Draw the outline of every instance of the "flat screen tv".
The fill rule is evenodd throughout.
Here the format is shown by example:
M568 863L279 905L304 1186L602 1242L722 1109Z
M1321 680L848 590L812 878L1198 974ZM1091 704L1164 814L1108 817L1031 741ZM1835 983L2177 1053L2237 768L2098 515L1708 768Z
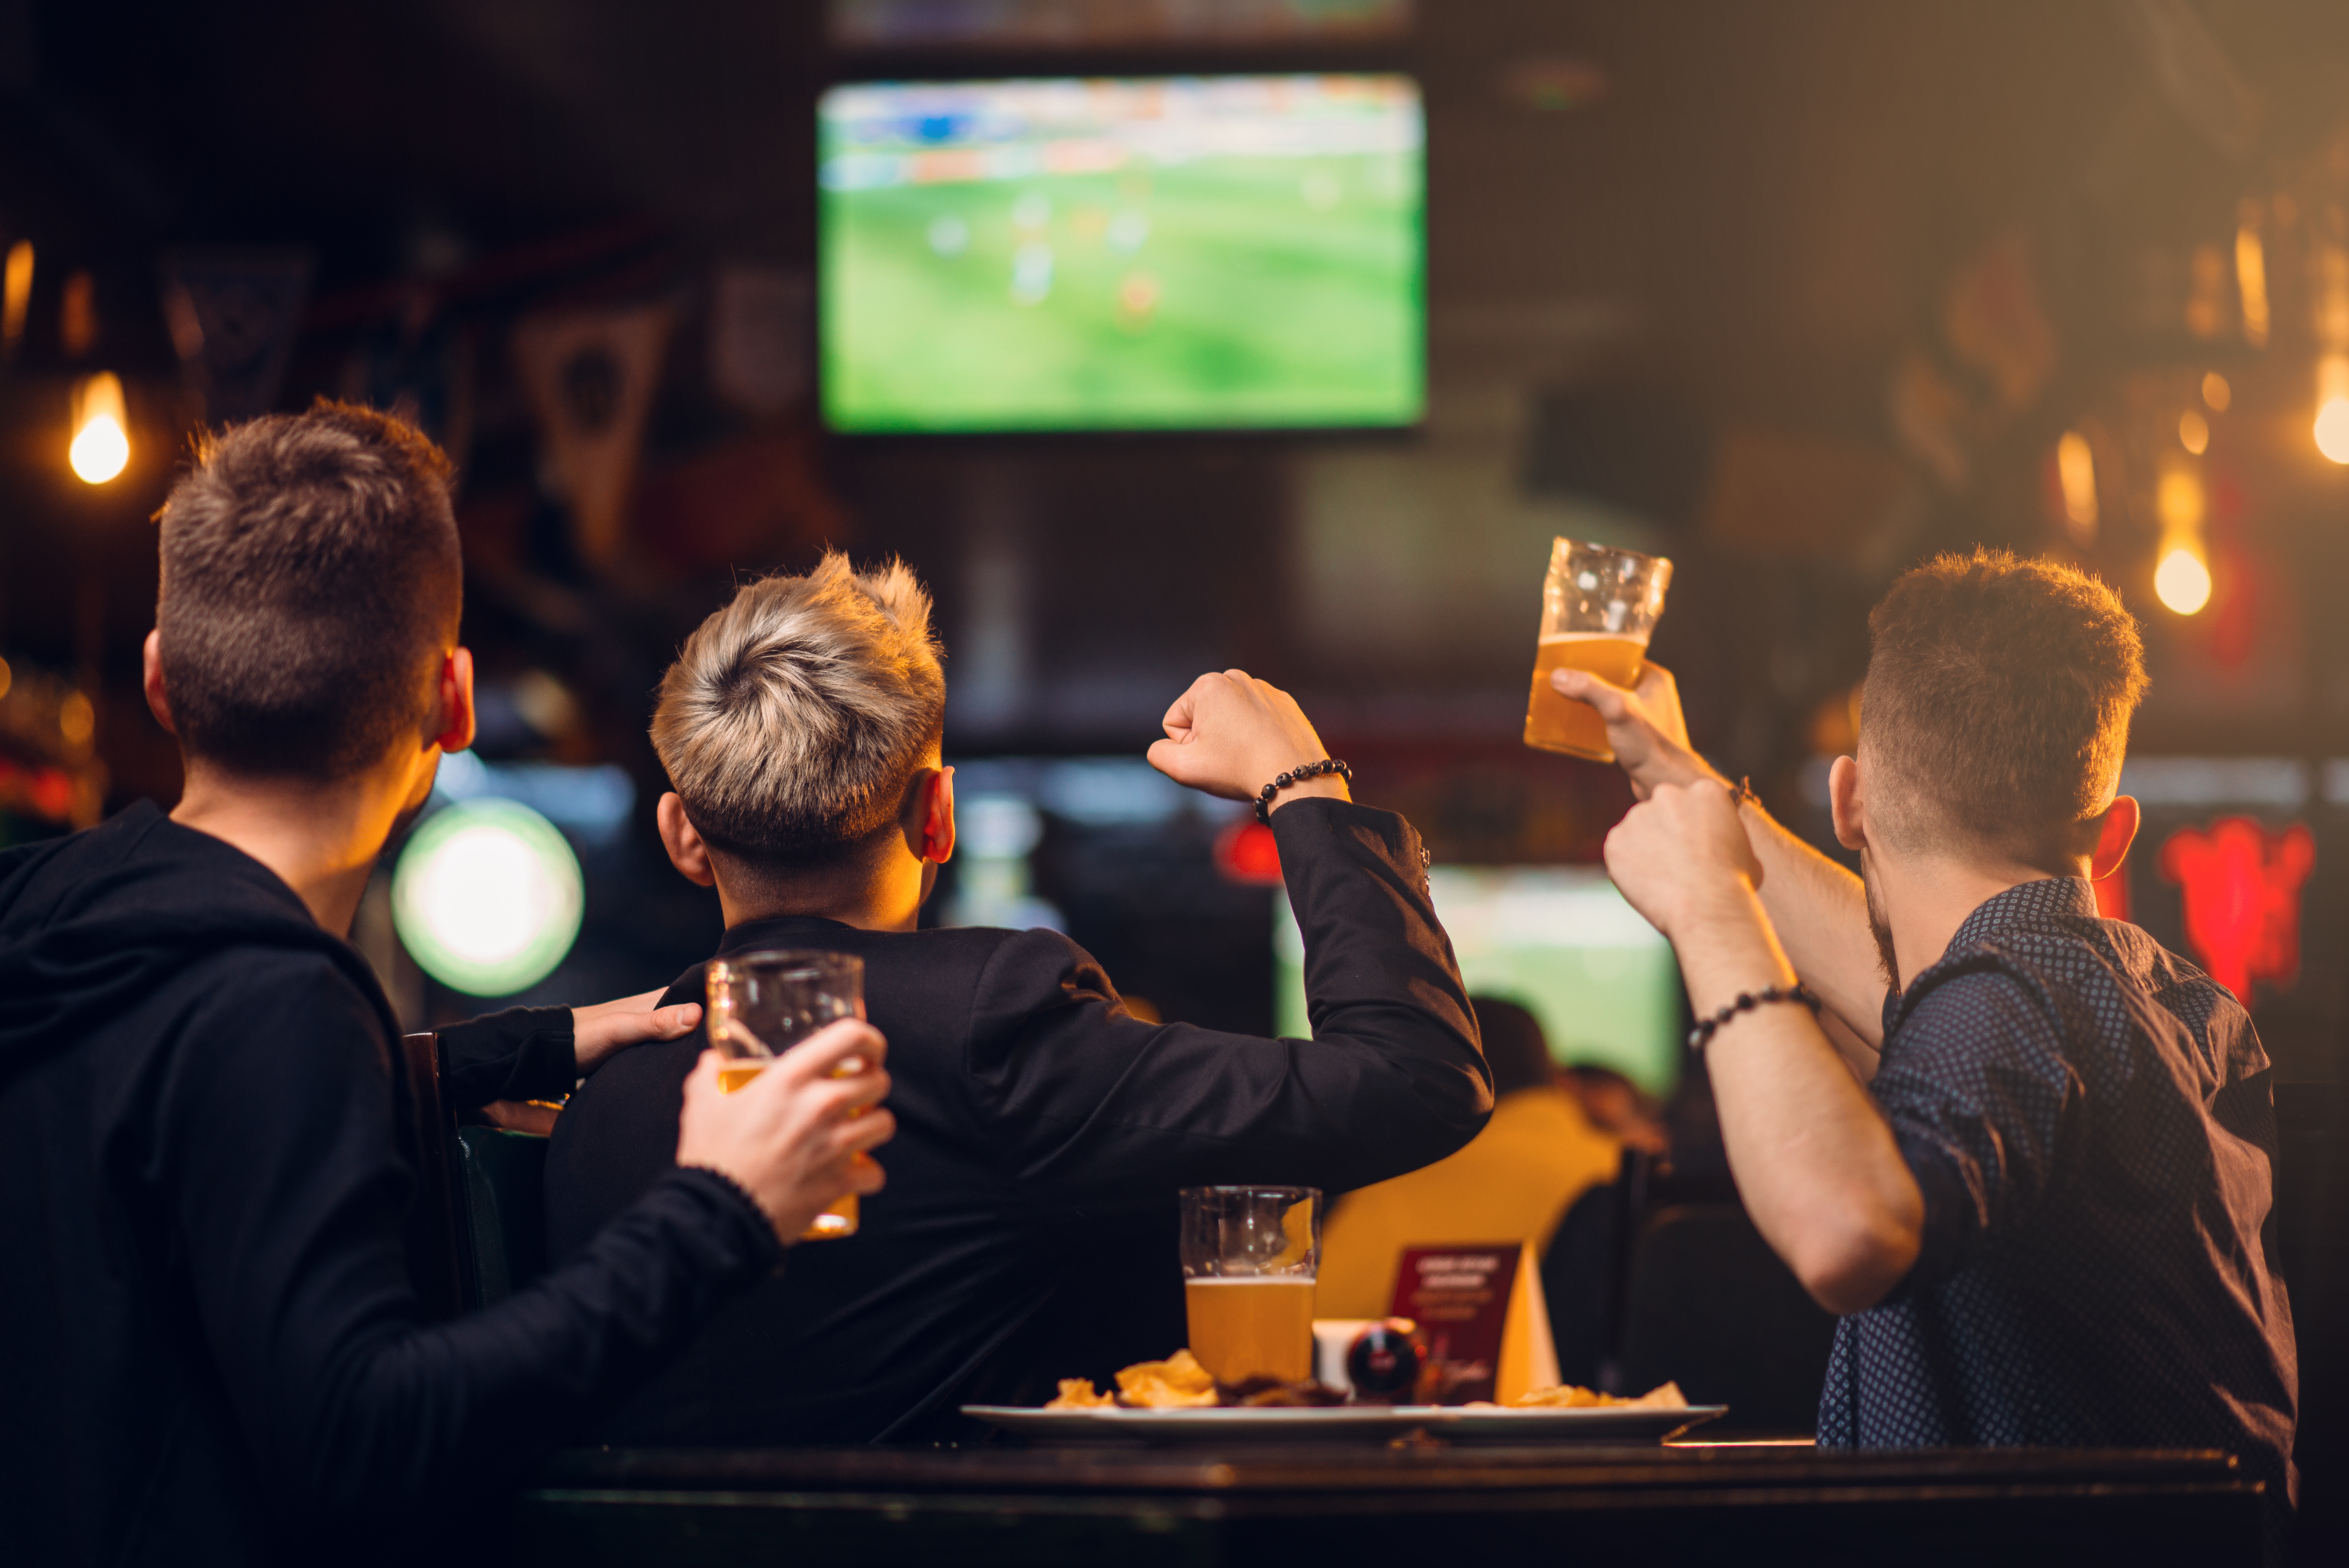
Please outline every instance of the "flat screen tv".
M1430 893L1471 994L1499 996L1528 1008L1541 1023L1553 1057L1561 1066L1591 1065L1613 1068L1652 1094L1665 1095L1673 1088L1681 1068L1682 985L1670 944L1632 909L1599 867L1446 867L1430 871ZM1275 919L1275 1028L1285 1037L1309 1037L1301 937L1283 894L1277 897Z
M845 433L1377 428L1415 424L1424 401L1423 129L1417 85L1397 75L1313 75L847 85L830 89L820 102L820 326L823 410L829 428Z

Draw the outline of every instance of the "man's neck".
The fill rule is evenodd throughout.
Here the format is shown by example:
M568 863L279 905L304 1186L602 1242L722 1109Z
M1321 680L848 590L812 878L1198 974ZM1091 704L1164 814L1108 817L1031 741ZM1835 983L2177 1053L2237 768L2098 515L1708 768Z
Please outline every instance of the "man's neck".
M843 885L823 879L783 886L754 897L735 895L721 872L716 882L727 929L753 921L790 917L831 920L860 930L909 932L916 928L926 886L922 862L907 860L903 867L893 866L880 876L864 875Z
M2010 888L2059 875L2086 875L2086 863L2062 872L2010 864L1983 864L1938 858L1907 862L1889 861L1878 854L1873 868L1892 934L1902 986L1944 956L1959 928L1983 903Z
M406 804L408 789L370 775L326 783L295 779L235 778L191 762L181 799L170 814L175 822L222 840L268 867L295 892L321 927L337 934L348 932L370 873Z

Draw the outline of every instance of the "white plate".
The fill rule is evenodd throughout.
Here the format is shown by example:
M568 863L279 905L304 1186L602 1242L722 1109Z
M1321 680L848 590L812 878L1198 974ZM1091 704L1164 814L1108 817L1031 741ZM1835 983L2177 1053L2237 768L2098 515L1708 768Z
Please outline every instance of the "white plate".
M1065 1410L969 1404L962 1413L1011 1430L1042 1438L1089 1439L1121 1438L1165 1444L1248 1441L1381 1441L1417 1429L1451 1440L1478 1443L1653 1443L1726 1413L1725 1405L1671 1409L1614 1407L1475 1410L1448 1407L1349 1406L1300 1408L1212 1408L1156 1409L1110 1408Z
M1663 1441L1681 1432L1727 1414L1728 1406L1712 1405L1676 1408L1628 1407L1451 1408L1443 1412L1450 1418L1437 1434L1455 1442L1493 1443L1590 1443L1640 1444Z

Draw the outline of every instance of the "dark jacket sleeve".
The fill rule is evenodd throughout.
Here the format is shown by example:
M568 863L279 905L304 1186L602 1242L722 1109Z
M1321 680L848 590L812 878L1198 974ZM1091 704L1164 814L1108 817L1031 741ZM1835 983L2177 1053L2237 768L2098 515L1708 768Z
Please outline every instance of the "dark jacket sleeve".
M562 1007L531 1008L515 1007L439 1030L444 1107L452 1112L473 1109L497 1100L562 1100L578 1079L572 1011Z
M376 1014L345 977L305 965L290 985L243 988L192 1029L159 1140L154 1181L177 1220L205 1337L251 1446L279 1494L297 1508L371 1513L397 1512L514 1482L591 1415L618 1399L688 1341L725 1299L777 1264L781 1248L762 1214L740 1190L707 1171L669 1171L572 1261L499 1306L445 1325L421 1321L402 1237L415 1178L391 1133L397 1106L391 1061Z
M1340 801L1307 798L1272 814L1291 903L1302 934L1312 1038L1278 1040L1140 1021L1124 1013L1100 966L1065 937L1036 931L1005 940L980 978L966 1064L1009 1178L1079 1208L1160 1203L1183 1184L1263 1181L1348 1190L1419 1168L1459 1150L1483 1128L1492 1106L1490 1076L1454 957L1429 900L1419 838L1400 816Z

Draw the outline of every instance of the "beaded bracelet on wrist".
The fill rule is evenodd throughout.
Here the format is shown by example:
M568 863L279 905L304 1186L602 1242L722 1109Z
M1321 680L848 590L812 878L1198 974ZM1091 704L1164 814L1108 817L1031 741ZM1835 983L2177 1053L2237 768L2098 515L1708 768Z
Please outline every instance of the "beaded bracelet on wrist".
M1282 773L1263 788L1255 800L1255 812L1259 822L1268 825L1270 805L1279 790L1299 782L1325 775L1335 774L1350 782L1351 775L1350 765L1341 760L1326 758Z
M1772 1003L1798 1003L1808 1007L1816 1017L1823 1006L1821 999L1799 980L1791 986L1768 985L1757 991L1741 992L1734 1000L1697 1023L1686 1040L1691 1051L1701 1054L1716 1033L1742 1014Z

